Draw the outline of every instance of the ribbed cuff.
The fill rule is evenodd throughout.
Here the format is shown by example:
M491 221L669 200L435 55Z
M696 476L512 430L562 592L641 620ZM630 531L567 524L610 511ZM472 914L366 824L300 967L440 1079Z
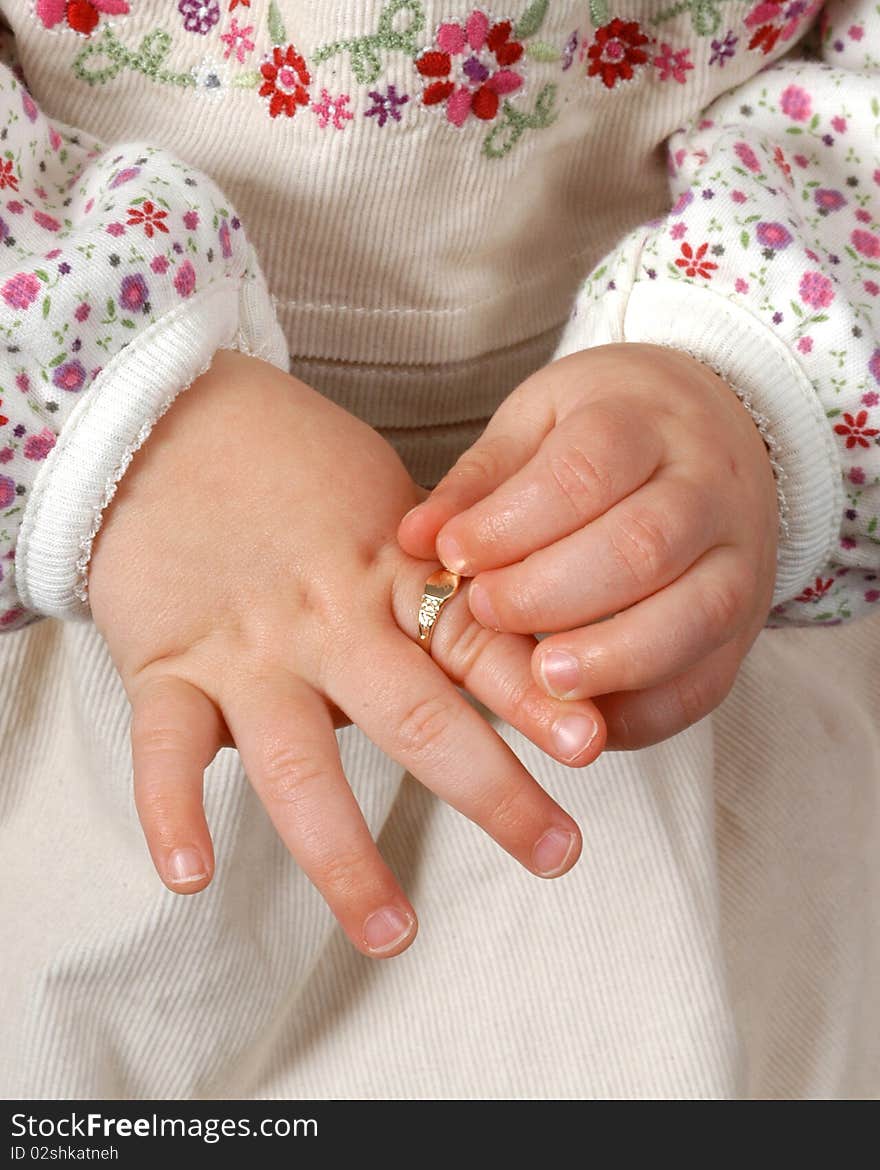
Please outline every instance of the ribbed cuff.
M86 570L101 518L133 456L175 398L208 368L219 348L239 349L288 370L289 354L261 273L238 283L229 277L219 279L148 327L110 360L73 412L35 481L24 515L16 549L16 584L22 605L35 612L65 620L88 620Z
M770 448L782 500L774 605L793 598L810 584L836 548L843 505L842 471L832 433L814 387L784 342L750 312L719 292L682 282L637 280L629 295L621 327L617 323L606 338L589 327L589 346L615 341L650 343L684 350L716 371L749 409ZM577 329L570 329L566 336L566 353L576 348Z

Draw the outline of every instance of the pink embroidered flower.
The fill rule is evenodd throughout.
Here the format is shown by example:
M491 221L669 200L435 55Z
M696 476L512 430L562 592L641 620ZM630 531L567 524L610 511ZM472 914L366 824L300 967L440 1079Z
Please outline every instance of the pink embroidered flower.
M250 37L254 30L254 26L239 26L236 18L232 18L229 30L221 35L220 39L226 46L223 59L227 60L234 53L238 64L244 63L246 53L250 52L255 48L255 43Z
M523 44L511 39L512 26L510 21L501 21L491 25L487 16L476 8L462 25L447 22L439 27L436 39L437 48L425 50L416 60L416 69L428 82L421 98L425 106L446 104L446 117L453 125L462 126L470 114L484 121L493 120L498 112L501 97L519 89L523 83L523 76L509 67L522 58Z
M18 273L7 280L0 289L0 295L11 308L26 310L36 299L40 290L40 283L36 276L30 273Z
M853 245L859 253L870 258L875 258L880 256L880 236L864 230L857 229L852 232L850 239Z
M868 440L879 434L880 430L867 427L868 415L868 410L860 410L855 417L848 413L843 413L844 423L835 425L834 430L837 435L846 436L846 449L851 449L858 445L863 448L869 448L871 444Z
M694 68L694 64L687 59L690 52L690 48L678 50L673 50L669 44L662 42L660 47L661 51L653 60L653 64L659 72L659 80L666 81L671 76L677 82L683 85L686 81L686 71Z
M319 127L325 130L331 123L336 130L344 130L346 122L353 119L354 114L346 108L350 100L350 95L345 93L333 97L326 88L322 88L321 101L312 103L311 110L316 115ZM374 96L371 91L370 96Z
M174 278L174 286L180 297L185 298L189 297L195 290L196 284L196 273L191 261L186 259L179 267Z
M739 159L747 169L754 173L760 173L761 166L755 153L749 145L743 141L739 141L734 146L734 151Z
M704 279L711 279L711 270L717 269L718 264L704 259L706 253L708 249L708 242L703 242L694 253L689 243L685 241L681 246L682 256L676 259L675 265L685 269L685 274L689 277L698 276Z
M273 119L282 114L291 118L295 116L298 106L308 106L309 102L308 88L311 78L304 59L296 50L294 45L290 44L283 48L277 46L273 48L271 58L265 59L259 68L264 80L259 92L259 96L269 98L269 114Z
M77 392L81 390L86 380L86 372L81 362L77 358L63 363L55 368L52 375L52 382L60 389L70 392Z
M149 291L144 276L138 273L127 275L122 279L119 296L119 302L122 308L131 312L146 311L148 307Z
M34 220L38 225L46 230L54 232L60 230L62 225L56 218L36 209L33 213Z
M649 43L649 37L643 33L637 21L626 21L615 17L610 23L597 29L594 40L586 52L591 61L587 71L587 76L599 76L606 88L611 89L621 80L630 80L634 74L634 66L642 65L648 61L647 52L641 47Z
M169 264L165 256L160 255L153 258L150 265L152 271L157 274L162 275L168 270Z
M76 320L81 323L85 321L89 317L91 310L91 306L86 302L81 302L76 309L74 315Z
M756 238L761 245L776 251L782 251L790 245L793 237L784 225L775 221L758 223L755 230Z
M0 190L7 188L18 191L18 179L14 172L13 160L0 160Z
M39 433L28 437L24 447L25 458L36 461L45 459L56 443L56 436L50 428L45 427Z
M810 117L812 110L810 94L804 88L791 84L781 93L780 105L783 112L793 120L798 122L805 121Z
M74 31L87 35L94 31L102 14L109 15L125 15L129 13L129 7L126 0L36 0L35 9L38 17L46 28L52 28L63 20Z
M200 221L198 211L194 210L188 210L183 216L183 222L186 228L191 231L195 231L198 227Z
M816 271L808 271L802 276L799 286L799 293L803 301L812 307L817 308L827 307L833 300L835 295L831 281L821 273Z

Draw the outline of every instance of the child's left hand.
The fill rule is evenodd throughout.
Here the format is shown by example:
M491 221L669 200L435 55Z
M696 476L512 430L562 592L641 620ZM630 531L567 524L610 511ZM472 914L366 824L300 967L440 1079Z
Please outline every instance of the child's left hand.
M608 724L608 748L633 749L660 741L701 719L722 701L769 612L776 572L777 492L767 449L752 419L731 388L709 368L683 352L656 345L624 343L583 350L535 372L502 403L481 437L459 460L429 497L402 520L397 537L407 553L424 559L436 555L449 569L477 578L470 586L470 610L484 626L517 633L555 633L538 644L532 656L533 675L550 693L563 698L594 698Z

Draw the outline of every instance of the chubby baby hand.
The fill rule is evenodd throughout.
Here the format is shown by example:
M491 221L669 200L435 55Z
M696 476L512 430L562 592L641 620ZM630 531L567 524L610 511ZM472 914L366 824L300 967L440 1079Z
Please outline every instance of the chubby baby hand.
M665 739L705 716L723 700L770 609L776 570L777 494L769 455L756 425L731 388L707 366L681 351L650 344L622 343L577 352L534 373L503 402L482 435L427 498L404 518L397 533L402 547L415 557L437 555L447 568L474 577L469 593L471 611L484 626L509 632L549 634L532 651L533 676L551 694L564 699L592 698L608 724L607 748L634 749Z

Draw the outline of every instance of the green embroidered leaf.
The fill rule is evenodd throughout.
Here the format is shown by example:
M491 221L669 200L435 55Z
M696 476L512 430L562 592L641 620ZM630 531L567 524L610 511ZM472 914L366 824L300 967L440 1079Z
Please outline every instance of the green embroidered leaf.
M540 28L544 20L549 4L549 0L533 0L515 26L514 35L519 40L534 35Z
M35 270L35 274L39 279L45 283L48 283L49 277L47 273L44 270L40 269L39 270Z
M64 362L67 356L67 352L61 352L54 357L48 364L49 368L53 368L59 365Z
M272 44L278 46L287 44L287 38L285 28L275 0L271 0L268 15L268 24L269 32Z
M797 135L801 135L804 131L799 127L789 127L785 130L788 134Z
M245 72L235 76L230 84L234 87L247 88L251 88L255 87L261 83L263 79L262 74L258 72Z
M694 29L702 37L716 32L720 26L721 16L718 10L721 0L692 0L692 21Z
M561 56L560 52L553 46L541 41L532 41L526 47L526 53L537 61L553 62L559 60Z
M609 17L608 8L606 0L590 0L589 5L591 20L595 28L599 28L609 23Z
M798 317L803 317L804 315L803 311L797 303L791 300L790 304L793 311Z
M750 236L747 231L743 230L740 236L740 241L741 245L744 249L748 248L750 241Z
M47 295L44 299L42 307L42 314L43 318L47 318L50 312L51 302L50 298Z

